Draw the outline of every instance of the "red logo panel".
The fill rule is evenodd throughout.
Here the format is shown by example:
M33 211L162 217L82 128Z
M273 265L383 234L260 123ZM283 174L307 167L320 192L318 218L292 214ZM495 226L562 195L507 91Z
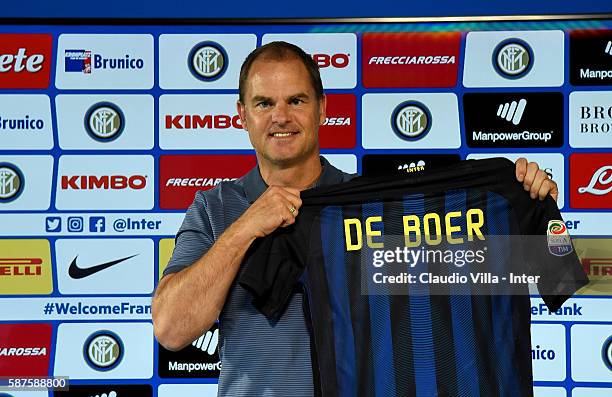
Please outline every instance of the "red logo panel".
M48 376L49 368L51 337L52 328L50 324L40 324L32 323L30 324L0 324L0 376L6 377L25 376Z
M319 131L319 143L320 147L325 149L338 148L354 148L356 144L356 97L352 94L327 94L326 120L325 124L320 126Z
M161 155L160 159L160 209L186 209L193 201L195 194L198 190L208 190L218 185L221 181L234 180L245 174L256 165L256 159L254 155Z
M50 81L51 60L52 48L52 36L48 34L0 34L0 88L21 89L27 89L48 88Z
M409 33L367 33L363 35L362 56L363 84L366 88L407 87L455 87L457 80L461 34L457 32L425 32Z
M598 153L592 154L581 153L570 155L570 203L571 207L575 208L608 209L612 208L612 153Z

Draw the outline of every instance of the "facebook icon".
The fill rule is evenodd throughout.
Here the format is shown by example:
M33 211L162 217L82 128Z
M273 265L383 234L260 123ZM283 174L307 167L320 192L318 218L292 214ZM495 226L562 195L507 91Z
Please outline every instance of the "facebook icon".
M103 217L90 217L89 222L89 231L92 232L96 233L105 232L105 218Z

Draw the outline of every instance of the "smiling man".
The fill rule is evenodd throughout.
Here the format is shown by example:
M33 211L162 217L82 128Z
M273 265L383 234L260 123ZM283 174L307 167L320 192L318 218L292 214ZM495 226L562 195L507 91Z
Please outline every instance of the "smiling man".
M272 42L253 51L243 63L240 74L238 112L256 153L258 165L243 177L233 182L223 182L214 189L198 192L176 237L176 246L153 300L153 319L155 334L161 344L172 351L180 349L200 337L219 317L221 369L219 396L313 396L316 392L314 385L318 375L311 365L311 342L305 318L303 292L298 289L292 293L286 310L278 320L269 320L252 306L250 294L235 282L247 251L256 239L272 233L275 229L293 224L301 206L300 192L310 187L331 185L349 180L352 176L335 168L319 155L318 128L325 120L325 97L318 68L311 58L298 47L284 42ZM517 178L533 196L543 199L549 193L556 198L556 184L535 164L519 158L516 167Z

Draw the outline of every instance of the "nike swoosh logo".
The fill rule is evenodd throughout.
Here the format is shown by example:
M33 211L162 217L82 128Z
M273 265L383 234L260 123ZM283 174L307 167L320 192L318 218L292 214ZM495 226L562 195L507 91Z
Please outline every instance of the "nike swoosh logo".
M82 268L78 267L77 262L78 256L74 258L69 267L68 272L70 277L74 279L81 279L87 277L105 269L125 261L138 255L138 254L130 256L124 258L108 262L94 266L86 268Z

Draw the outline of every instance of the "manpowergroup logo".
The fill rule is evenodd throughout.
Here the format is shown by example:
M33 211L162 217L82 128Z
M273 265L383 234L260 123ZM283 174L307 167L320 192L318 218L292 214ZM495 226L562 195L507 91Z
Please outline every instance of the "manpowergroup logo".
M0 89L44 89L48 88L50 81L50 75L52 51L52 36L49 34L0 34Z
M215 378L219 376L221 367L221 362L218 355L219 337L219 332L218 325L214 323L213 327L180 351L173 352L166 349L159 345L158 356L159 354L158 366L159 376L163 378Z
M463 95L464 109L464 120L467 145L471 147L560 147L563 143L563 95L558 93L467 93Z
M363 81L364 86L368 88L419 87L452 87L456 85L458 70L461 34L457 32L402 32L400 33L365 33L362 38L362 59Z
M106 88L119 89L150 89L153 84L153 36L145 34L86 34L82 35L74 34L62 34L59 38L56 84L59 89L102 89Z
M9 377L48 376L49 372L50 351L52 327L51 324L37 323L30 323L26 324L0 324L0 376Z
M207 190L213 188L223 181L229 181L237 179L245 174L256 165L255 155L197 155L185 156L161 155L160 160L160 209L186 209L193 201L195 194L198 190Z
M151 209L153 205L153 185L154 177L153 158L149 156L61 156L59 164L58 181L56 195L56 205L58 209Z
M0 242L0 295L50 294L53 290L51 255L49 241L45 239L2 239Z
M570 205L574 208L598 208L607 209L612 208L612 154L608 153L575 153L570 156Z
M356 84L357 66L357 36L353 33L300 33L298 34L265 34L262 39L262 45L275 41L285 41L297 45L312 57L314 61L319 67L324 89L331 89L354 88Z
M572 30L569 35L570 39L570 80L571 84L580 86L593 85L612 85L612 30L594 29L586 29L584 30Z

